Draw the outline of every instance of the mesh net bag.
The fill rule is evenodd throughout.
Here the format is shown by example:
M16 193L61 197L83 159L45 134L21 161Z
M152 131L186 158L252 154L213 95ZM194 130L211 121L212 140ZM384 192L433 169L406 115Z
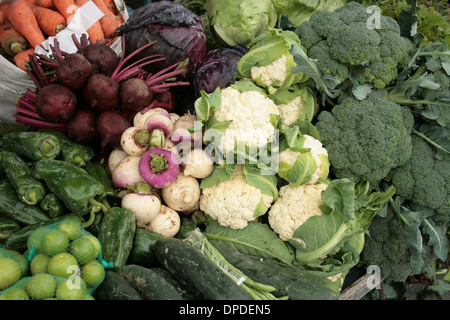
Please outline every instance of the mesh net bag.
M100 243L97 238L84 229L79 218L75 216L63 220L56 223L38 228L30 234L27 244L28 250L22 255L28 263L28 271L19 278L14 276L7 287L0 288L0 299L13 300L23 299L38 300L48 299L67 300L76 300L93 299L92 294L105 278L105 269L113 266L102 259L102 252ZM0 264L0 274L2 269Z

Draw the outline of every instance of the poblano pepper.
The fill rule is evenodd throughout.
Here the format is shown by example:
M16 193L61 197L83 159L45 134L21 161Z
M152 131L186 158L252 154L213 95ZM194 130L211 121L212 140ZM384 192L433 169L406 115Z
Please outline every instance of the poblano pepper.
M77 215L82 216L88 213L94 213L101 210L105 211L107 210L103 204L97 201L104 196L104 186L82 168L67 161L51 159L36 161L36 170L35 174L36 178L44 180L49 190L59 198L71 212Z
M44 197L39 204L41 208L42 209L47 212L51 219L52 218L65 214L66 212L67 214L67 209L64 204L56 195L52 193L47 193Z
M39 131L53 134L59 139L61 146L61 151L57 159L62 160L68 161L76 165L83 166L95 156L95 152L93 148L87 145L79 143L71 139L65 134L61 132L55 130L47 129L43 129Z
M30 205L34 205L41 201L46 193L45 187L39 180L35 179L27 163L15 152L3 151L1 153L1 162L5 170L6 176L8 180L15 190L20 200L26 204Z
M96 178L99 182L103 184L105 191L105 196L114 196L116 195L114 185L113 185L111 176L107 170L104 164L103 164L99 162L88 162L84 168L92 177Z
M12 132L7 134L2 137L2 146L4 151L15 152L21 156L37 161L43 159L55 159L59 154L61 150L61 145L58 138L54 135L48 132L32 131L28 131L24 132Z

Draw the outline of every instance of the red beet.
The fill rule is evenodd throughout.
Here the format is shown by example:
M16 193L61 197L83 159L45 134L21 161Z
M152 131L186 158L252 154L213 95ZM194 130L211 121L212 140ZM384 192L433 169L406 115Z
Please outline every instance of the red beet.
M128 119L122 114L118 112L114 111L108 111L108 110L100 113L97 119L96 127L100 138L101 138L101 144L102 148L109 146L116 148L121 148L120 141L121 136L124 130L132 126L132 122Z
M123 107L131 111L139 112L149 105L153 99L153 92L143 79L135 78L131 78L124 81L120 84L120 96Z
M113 49L106 45L101 43L93 43L79 49L78 52L82 54L90 61L93 66L92 73L98 73L103 74L109 76L117 66L119 62L119 57Z
M110 78L102 74L92 74L88 79L83 89L83 96L88 104L92 107L97 111L100 112L113 109L121 105L120 96L120 86L117 82Z
M90 109L77 109L69 120L67 124L67 132L69 137L73 140L77 142L84 143L88 144L94 141L95 137L97 136L96 121L96 117L94 111Z
M77 99L76 95L72 89L62 84L51 84L44 87L37 92L35 102L36 111L42 119L52 123L61 123L67 121L72 116L76 109L77 105Z
M59 81L63 84L73 89L79 89L83 87L92 70L92 65L86 57L81 54L77 53L73 53L65 57L56 70L56 75Z

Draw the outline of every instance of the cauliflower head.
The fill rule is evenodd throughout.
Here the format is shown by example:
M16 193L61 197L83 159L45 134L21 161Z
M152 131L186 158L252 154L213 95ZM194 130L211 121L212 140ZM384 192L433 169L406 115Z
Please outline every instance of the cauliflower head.
M283 241L291 240L296 229L313 216L319 216L323 214L320 208L323 203L321 197L322 192L329 186L324 183L319 183L317 184L306 184L293 187L286 185L280 188L279 197L275 203L271 207L268 214L268 220L271 227L279 236ZM298 241L302 244L302 239L294 239Z
M273 201L273 197L262 193L261 190L247 182L243 170L243 165L236 164L232 175L230 179L225 181L220 182L211 187L202 189L202 193L199 202L201 210L210 217L218 221L220 225L236 229L241 229L246 227L249 222L254 220L259 216L266 213Z
M328 177L329 169L328 152L323 146L320 140L305 134L303 145L304 150L298 151L288 148L280 152L279 157L280 166L279 175L286 180L293 186L301 184L314 184L327 178Z
M251 66L251 76L254 81L261 86L265 87L269 87L275 83L281 84L285 82L287 74L287 68L286 61L287 59L285 54L270 64L265 66Z
M228 126L221 132L220 139L219 150L224 154L233 151L235 147L238 143L244 143L249 146L260 148L271 142L276 132L271 120L272 115L280 115L278 108L272 100L260 92L251 90L247 91L240 91L231 86L221 90L221 100L220 107L214 113L214 118L219 121L224 122L230 122Z

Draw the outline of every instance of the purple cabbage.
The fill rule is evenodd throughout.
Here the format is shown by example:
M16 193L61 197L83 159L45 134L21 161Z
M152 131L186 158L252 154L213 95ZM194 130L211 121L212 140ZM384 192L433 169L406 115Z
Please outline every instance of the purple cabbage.
M165 60L149 64L144 67L149 73L155 73L175 63L182 61L187 61L187 70L186 77L191 77L201 63L206 52L206 37L200 17L180 4L169 1L158 1L140 7L132 12L126 24L120 29L125 38L125 49L124 51L125 57L141 47L150 42L156 40L156 43L133 57L133 62L148 56L156 54L162 54Z

